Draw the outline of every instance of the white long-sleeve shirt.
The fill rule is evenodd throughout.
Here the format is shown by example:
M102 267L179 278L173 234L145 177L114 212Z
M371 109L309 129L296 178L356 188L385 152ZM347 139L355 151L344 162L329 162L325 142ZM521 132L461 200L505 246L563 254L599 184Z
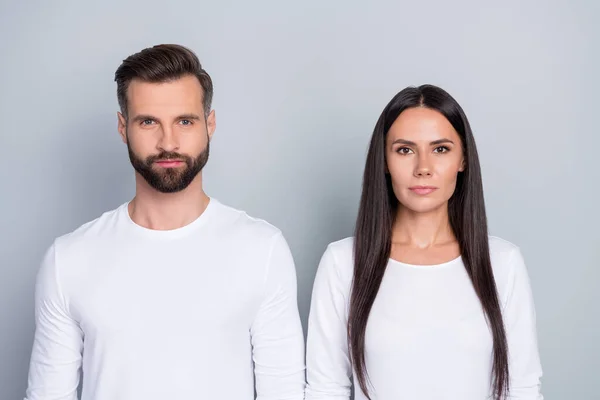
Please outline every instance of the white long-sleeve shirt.
M366 368L371 385L370 396L374 400L485 400L491 393L492 337L485 320L483 311L460 258L435 266L410 265L390 259L368 321L365 345ZM350 398L353 369L350 362L346 334L353 267L353 238L348 238L329 245L320 262L314 285L308 329L306 400L346 400ZM508 342L512 400L543 400L540 386L542 371L538 351L534 304L527 271L519 247L496 237L489 237L492 266L498 288ZM355 400L367 399L357 383Z
M304 356L304 339L297 306L296 274L293 259L282 233L270 224L223 205L213 198L205 211L197 220L179 229L164 231L145 229L131 220L125 204L80 227L72 233L57 238L48 250L38 274L35 295L36 328L25 400L75 400L82 366L83 373L82 400L153 400L176 399L253 400L255 388L260 400L303 400L305 381Z

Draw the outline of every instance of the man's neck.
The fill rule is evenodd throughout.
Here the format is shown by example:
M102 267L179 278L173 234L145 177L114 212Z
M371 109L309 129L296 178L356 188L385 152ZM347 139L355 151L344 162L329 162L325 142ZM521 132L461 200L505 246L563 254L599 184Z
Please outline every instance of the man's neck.
M201 174L199 174L187 188L177 193L160 193L148 185L143 178L136 174L136 195L129 204L128 210L131 218L135 223L148 229L161 230L171 230L183 227L189 224L195 220L204 212L208 205L210 200L208 196L203 192Z

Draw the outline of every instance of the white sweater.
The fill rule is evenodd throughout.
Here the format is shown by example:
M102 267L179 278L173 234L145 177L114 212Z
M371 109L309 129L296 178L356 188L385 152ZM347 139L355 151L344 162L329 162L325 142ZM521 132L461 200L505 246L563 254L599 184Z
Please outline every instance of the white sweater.
M473 289L461 258L434 266L417 266L390 260L368 321L365 346L367 372L371 383L370 395L372 400L485 400L491 393L492 336L487 326L480 303ZM349 296L353 271L353 238L348 238L329 245L321 260L314 286L308 330L306 400L346 400L350 398L353 371L349 359L346 330L349 307ZM511 377L511 400L543 400L540 388L542 371L538 351L534 304L527 271L519 248L503 239L489 237L492 266L498 288L509 348L509 370ZM355 399L362 400L366 398L356 383Z
M259 400L304 399L304 339L297 306L296 275L293 260L286 242L280 231L263 221L254 219L211 198L208 208L197 220L182 228L168 231L150 230L137 225L130 219L126 204L55 240L47 252L38 275L35 298L36 329L26 395L26 400L74 400L83 367L82 400L155 400L175 399L254 400L254 375Z

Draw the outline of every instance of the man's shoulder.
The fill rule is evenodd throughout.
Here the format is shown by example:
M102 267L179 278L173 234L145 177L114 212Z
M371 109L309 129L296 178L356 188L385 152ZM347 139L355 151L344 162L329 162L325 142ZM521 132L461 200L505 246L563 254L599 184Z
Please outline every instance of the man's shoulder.
M95 243L103 238L114 234L114 229L117 225L118 215L121 208L127 205L123 204L115 208L104 212L95 218L81 224L73 230L58 236L54 240L53 245L62 252L72 249L76 249L86 245Z
M282 235L281 229L265 219L257 217L248 213L247 211L222 203L215 199L212 199L216 204L219 209L220 219L220 224L230 232L234 232L240 235L252 237L255 240L270 240L275 236Z

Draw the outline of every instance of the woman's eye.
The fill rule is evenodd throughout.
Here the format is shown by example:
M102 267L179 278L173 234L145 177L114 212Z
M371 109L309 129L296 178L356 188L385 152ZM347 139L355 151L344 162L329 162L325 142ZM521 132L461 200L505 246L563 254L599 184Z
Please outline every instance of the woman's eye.
M413 151L409 148L408 148L402 147L404 148L400 148L396 151L400 154L408 154Z
M437 147L434 151L434 152L439 153L444 153L449 151L449 148L445 146L439 146L441 147Z

